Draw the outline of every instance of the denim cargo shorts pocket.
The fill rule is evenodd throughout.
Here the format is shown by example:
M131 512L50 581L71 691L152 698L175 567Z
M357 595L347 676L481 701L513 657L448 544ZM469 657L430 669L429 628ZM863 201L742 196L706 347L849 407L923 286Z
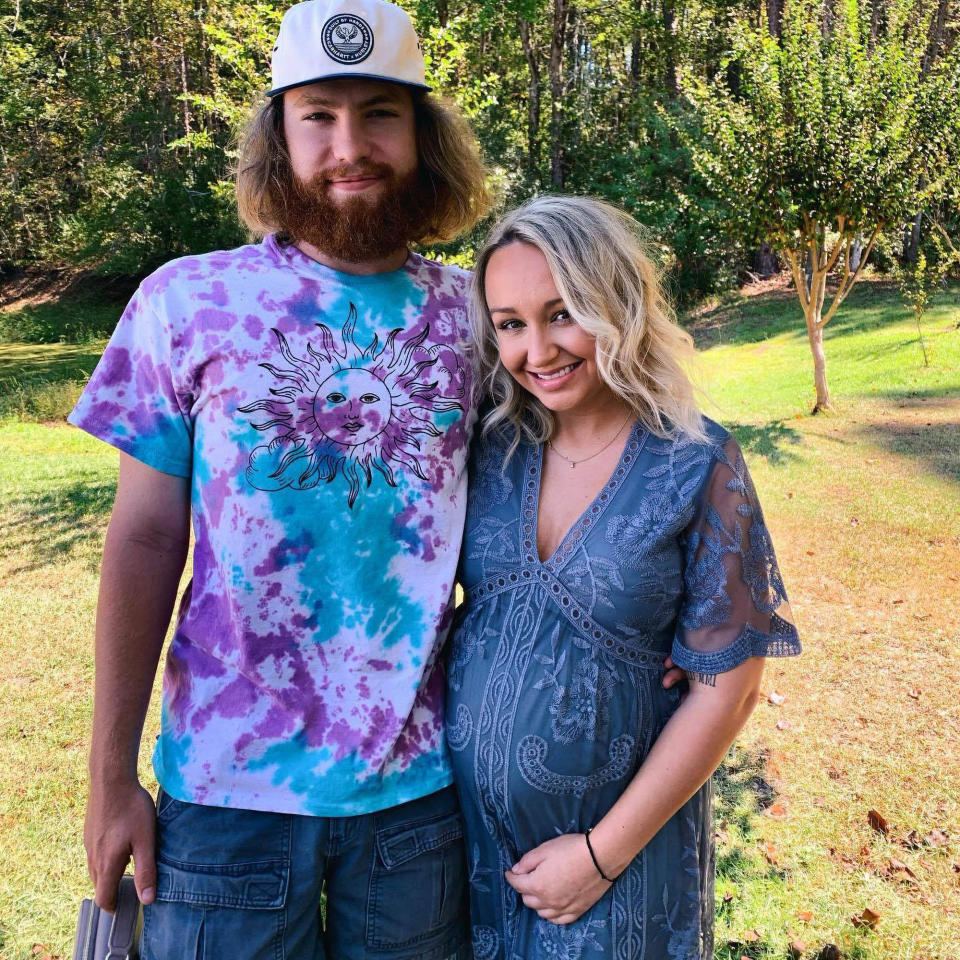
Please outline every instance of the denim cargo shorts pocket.
M157 805L157 838L158 900L189 903L201 906L221 906L257 910L280 909L285 905L290 871L290 819L282 815L204 806L180 801L161 791Z
M200 956L228 957L236 954L235 936L261 941L265 956L273 956L278 948L289 885L291 824L284 815L198 805L178 800L161 791L157 804L157 883L155 904L145 909L143 939L147 960Z
M459 812L412 825L402 824L379 829L376 839L376 852L370 884L367 917L367 945L380 950L402 949L450 937L464 923L469 908L462 817Z

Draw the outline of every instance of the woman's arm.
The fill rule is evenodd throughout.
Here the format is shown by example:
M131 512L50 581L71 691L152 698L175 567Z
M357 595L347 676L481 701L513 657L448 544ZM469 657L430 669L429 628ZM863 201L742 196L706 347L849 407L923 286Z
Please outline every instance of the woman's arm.
M642 765L616 803L592 830L589 838L601 870L612 879L621 873L675 812L700 788L716 769L757 703L765 659L754 656L732 670L710 678L709 684L690 674L690 692L658 737ZM610 887L593 864L584 834L567 834L548 841L525 854L505 878L521 895L525 905L536 910L541 917L560 924L572 922L595 904Z

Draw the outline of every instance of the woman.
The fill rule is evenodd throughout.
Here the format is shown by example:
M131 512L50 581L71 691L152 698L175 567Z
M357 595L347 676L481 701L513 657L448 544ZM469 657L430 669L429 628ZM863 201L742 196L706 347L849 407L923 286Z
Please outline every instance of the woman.
M726 430L699 415L681 360L692 351L691 339L671 319L654 269L637 240L635 221L608 205L588 199L540 197L513 213L495 229L481 253L473 281L472 320L480 378L493 400L475 447L461 575L466 597L452 643L446 730L466 820L476 960L603 957L683 960L712 957L713 863L710 778L756 702L765 656L797 654L800 649L766 527L739 449ZM668 654L691 678L687 697L660 685Z

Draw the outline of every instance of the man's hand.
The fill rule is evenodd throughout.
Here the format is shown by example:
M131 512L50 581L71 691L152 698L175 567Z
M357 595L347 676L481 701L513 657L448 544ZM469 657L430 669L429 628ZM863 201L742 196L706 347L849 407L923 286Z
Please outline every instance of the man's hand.
M132 854L134 861L134 880L139 899L144 904L153 903L156 886L155 843L155 804L149 793L134 779L119 786L115 783L108 787L91 785L84 828L84 838L89 873L95 888L95 900L98 906L111 912L115 909L119 883Z
M669 654L664 663L666 672L662 680L662 685L664 689L669 689L675 685L687 679L687 673L681 668L675 666Z
M576 920L596 903L612 885L600 876L592 860L583 834L566 834L545 842L524 855L512 869L505 872L506 881L521 895L524 905L536 911L540 917L557 924L567 924Z

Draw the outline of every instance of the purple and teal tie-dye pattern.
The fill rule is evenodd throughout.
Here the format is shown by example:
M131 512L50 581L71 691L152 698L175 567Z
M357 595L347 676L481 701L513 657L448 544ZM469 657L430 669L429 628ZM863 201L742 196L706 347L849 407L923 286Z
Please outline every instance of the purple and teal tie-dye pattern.
M411 255L402 270L359 277L332 271L270 237L260 244L173 261L147 279L133 298L70 421L159 471L190 477L195 546L192 583L185 596L165 669L161 734L153 762L163 789L178 799L206 804L340 817L374 811L431 793L452 781L442 730L443 676L436 657L452 615L452 593L465 512L467 446L473 421L468 365L464 362L466 272Z

